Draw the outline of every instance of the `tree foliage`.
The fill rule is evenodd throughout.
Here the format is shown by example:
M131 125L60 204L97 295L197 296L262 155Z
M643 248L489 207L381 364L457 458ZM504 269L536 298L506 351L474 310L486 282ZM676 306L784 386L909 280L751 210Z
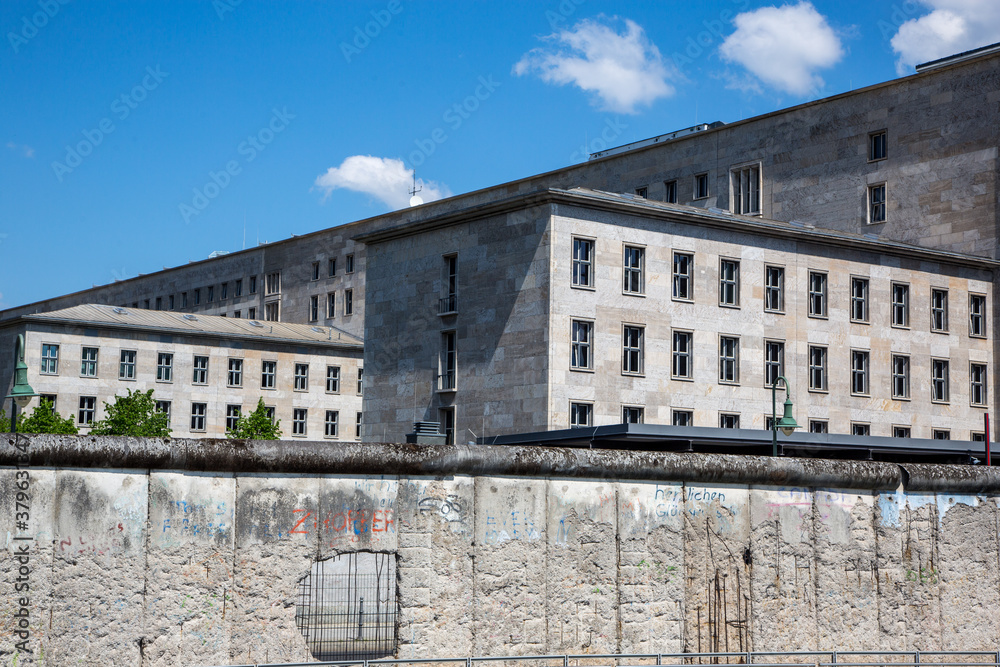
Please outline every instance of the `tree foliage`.
M17 432L22 433L76 434L78 430L72 417L62 418L54 409L53 402L43 399L34 409L31 415L26 418L22 415L17 421ZM9 421L7 429L9 431Z
M234 428L227 430L227 438L234 439L276 440L281 438L280 419L273 422L261 397L256 408L251 412L238 418Z
M0 433L10 433L10 420L6 414L0 414Z
M142 437L169 437L171 432L167 413L156 412L152 389L145 392L128 390L127 396L117 395L113 404L104 403L106 418L95 422L91 431L92 435L122 435Z

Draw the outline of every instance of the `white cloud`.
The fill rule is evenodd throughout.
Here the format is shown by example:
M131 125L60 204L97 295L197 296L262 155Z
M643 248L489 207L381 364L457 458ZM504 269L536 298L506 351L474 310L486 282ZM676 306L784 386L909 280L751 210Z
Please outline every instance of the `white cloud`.
M775 7L765 7L736 15L734 20L737 30L723 41L719 49L724 60L742 65L763 84L794 95L807 96L824 86L823 79L816 74L816 70L831 67L843 57L844 52L839 38L823 16L807 1L798 4ZM755 82L748 82L737 87L755 88Z
M921 4L931 10L929 14L903 22L891 40L891 44L897 55L896 70L901 75L910 73L915 65L962 52L1000 41L1000 3L995 0L921 0Z
M338 167L332 167L316 179L315 185L324 190L326 198L336 189L345 189L370 195L382 201L393 210L408 207L410 198L409 190L413 187L413 170L406 168L403 160L360 155L347 157ZM446 185L417 179L416 184L422 189L419 195L424 202L428 202L448 197L452 194Z
M534 49L525 54L513 69L514 74L521 76L535 72L545 82L560 85L571 84L594 95L602 110L623 113L635 113L637 106L650 104L656 99L673 94L674 88L668 81L678 76L672 65L666 64L656 46L648 40L642 27L630 20L625 20L625 29L621 34L612 26L590 20L582 20L570 28L545 38L554 43L552 47Z
M9 141L6 145L7 148L13 151L21 153L24 157L29 158L33 158L35 153L35 149L29 146L25 145L19 145Z

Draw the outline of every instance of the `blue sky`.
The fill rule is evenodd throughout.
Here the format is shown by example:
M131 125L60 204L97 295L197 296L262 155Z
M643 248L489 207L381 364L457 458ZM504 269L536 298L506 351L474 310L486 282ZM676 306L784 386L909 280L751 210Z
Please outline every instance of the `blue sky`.
M406 205L414 167L426 200L462 193L586 160L587 153L709 121L733 121L904 75L917 63L1000 40L1000 4L993 0L826 1L774 3L739 0L628 2L577 0L485 2L265 2L261 0L114 2L4 0L0 5L0 257L0 308L14 306L204 258L216 250L235 250L375 215Z

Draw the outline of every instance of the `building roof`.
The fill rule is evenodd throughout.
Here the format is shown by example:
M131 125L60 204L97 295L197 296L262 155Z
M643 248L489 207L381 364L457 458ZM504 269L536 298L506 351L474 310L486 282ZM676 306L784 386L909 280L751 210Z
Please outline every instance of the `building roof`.
M231 318L217 316L128 308L96 304L86 304L65 309L43 313L24 315L20 321L84 326L89 325L177 334L203 335L273 342L305 344L363 349L363 339L334 327ZM19 321L13 319L8 324Z

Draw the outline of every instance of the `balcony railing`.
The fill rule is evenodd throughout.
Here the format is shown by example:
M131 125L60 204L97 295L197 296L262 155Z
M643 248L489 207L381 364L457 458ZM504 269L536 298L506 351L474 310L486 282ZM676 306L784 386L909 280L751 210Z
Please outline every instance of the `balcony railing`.
M456 388L456 373L453 371L438 375L438 391L454 391Z
M439 300L439 315L451 314L457 312L457 294L452 294Z

